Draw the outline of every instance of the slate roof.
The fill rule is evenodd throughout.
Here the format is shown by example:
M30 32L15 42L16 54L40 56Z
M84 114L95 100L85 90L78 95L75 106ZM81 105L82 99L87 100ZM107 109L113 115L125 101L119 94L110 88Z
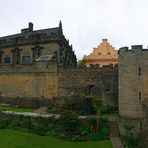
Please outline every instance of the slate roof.
M39 34L37 35L46 34L48 36L49 36L53 33L57 34L59 29L59 27L55 27L55 28L44 29L40 30L36 30L26 33L29 35L34 35ZM7 40L19 38L26 36L26 34L22 33L18 33L20 34L15 34L7 36L1 37L0 36L0 41L3 40ZM27 29L23 29L21 30L26 30L26 31L30 28L25 28Z

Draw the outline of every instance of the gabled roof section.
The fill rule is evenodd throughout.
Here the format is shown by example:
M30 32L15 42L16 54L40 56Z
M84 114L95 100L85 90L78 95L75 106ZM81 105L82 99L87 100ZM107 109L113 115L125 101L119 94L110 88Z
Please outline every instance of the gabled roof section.
M102 39L102 43L99 43L101 44L97 46L99 47L93 48L92 54L91 52L90 55L86 56L85 54L84 59L104 59L109 58L107 59L113 58L117 59L118 58L117 51L113 46L112 48L112 44L111 46L107 39Z
M59 30L59 27L51 28L46 29L38 30L33 31L33 24L31 23L29 23L29 27L21 30L21 33L7 36L1 37L0 36L0 40L7 40L19 38L23 37L27 35L37 35L38 34L39 35L44 34L48 36L51 36L53 34L58 34Z

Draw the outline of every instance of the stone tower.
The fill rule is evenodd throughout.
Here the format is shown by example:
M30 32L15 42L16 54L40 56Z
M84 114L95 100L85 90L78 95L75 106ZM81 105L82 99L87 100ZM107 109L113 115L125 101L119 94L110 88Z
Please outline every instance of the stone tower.
M144 49L143 50L142 45L135 45L137 46L132 46L132 49L130 50L126 47L120 48L119 53L119 102L119 106L120 124L120 129L122 133L124 125L128 123L134 126L135 133L139 133L142 128L144 127L143 122L144 117L143 104L145 104L148 100L148 49Z

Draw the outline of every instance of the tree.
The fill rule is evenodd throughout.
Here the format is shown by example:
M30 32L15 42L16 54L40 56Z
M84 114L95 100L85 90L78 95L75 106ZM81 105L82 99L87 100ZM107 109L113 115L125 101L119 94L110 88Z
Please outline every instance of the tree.
M85 67L85 64L83 58L82 60L78 60L77 65L79 67Z
M97 118L95 119L97 119L96 128L97 133L99 129L99 123L100 111L103 105L102 104L102 100L98 99L99 98L94 98L93 101L94 108L96 109L96 111Z
M73 113L75 112L70 111L67 111L63 112L60 116L60 125L62 133L66 136L65 137L69 138L75 135L78 135L80 131L79 124L79 120L77 114Z

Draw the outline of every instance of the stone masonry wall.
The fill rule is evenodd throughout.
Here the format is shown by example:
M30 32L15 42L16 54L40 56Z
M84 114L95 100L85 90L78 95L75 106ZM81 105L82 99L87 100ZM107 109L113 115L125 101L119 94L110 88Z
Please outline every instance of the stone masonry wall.
M121 119L120 120L128 119L128 123L130 123L130 120L132 125L133 124L136 128L138 125L137 132L138 134L140 128L142 129L143 127L143 120L144 116L143 107L143 102L148 100L148 53L148 49L143 49L141 45L136 45L138 46L132 46L132 50L128 50L128 47L124 47L120 49L119 56L119 114ZM135 119L137 122L131 122Z
M141 46L132 46L132 50L128 50L128 48L122 48L120 49L119 58L119 110L120 116L136 118L144 117L143 116L142 101L147 100L148 98L148 90L147 92L148 84L148 60L147 62L148 56L148 50L143 50Z
M117 104L113 101L116 100L117 100L118 96L117 89L118 82L117 73L117 68L107 67L103 67L105 68L73 68L61 69L59 75L59 94L60 96L71 95L77 95L84 96L82 95L89 96L98 96L104 100L109 104Z
M41 98L50 99L53 97L59 96L58 95L58 81L57 70L56 61L52 61L48 62L41 62L28 65L8 66L1 66L0 69L0 96L4 98L11 97L13 98L18 97L23 98L21 97L28 98Z

